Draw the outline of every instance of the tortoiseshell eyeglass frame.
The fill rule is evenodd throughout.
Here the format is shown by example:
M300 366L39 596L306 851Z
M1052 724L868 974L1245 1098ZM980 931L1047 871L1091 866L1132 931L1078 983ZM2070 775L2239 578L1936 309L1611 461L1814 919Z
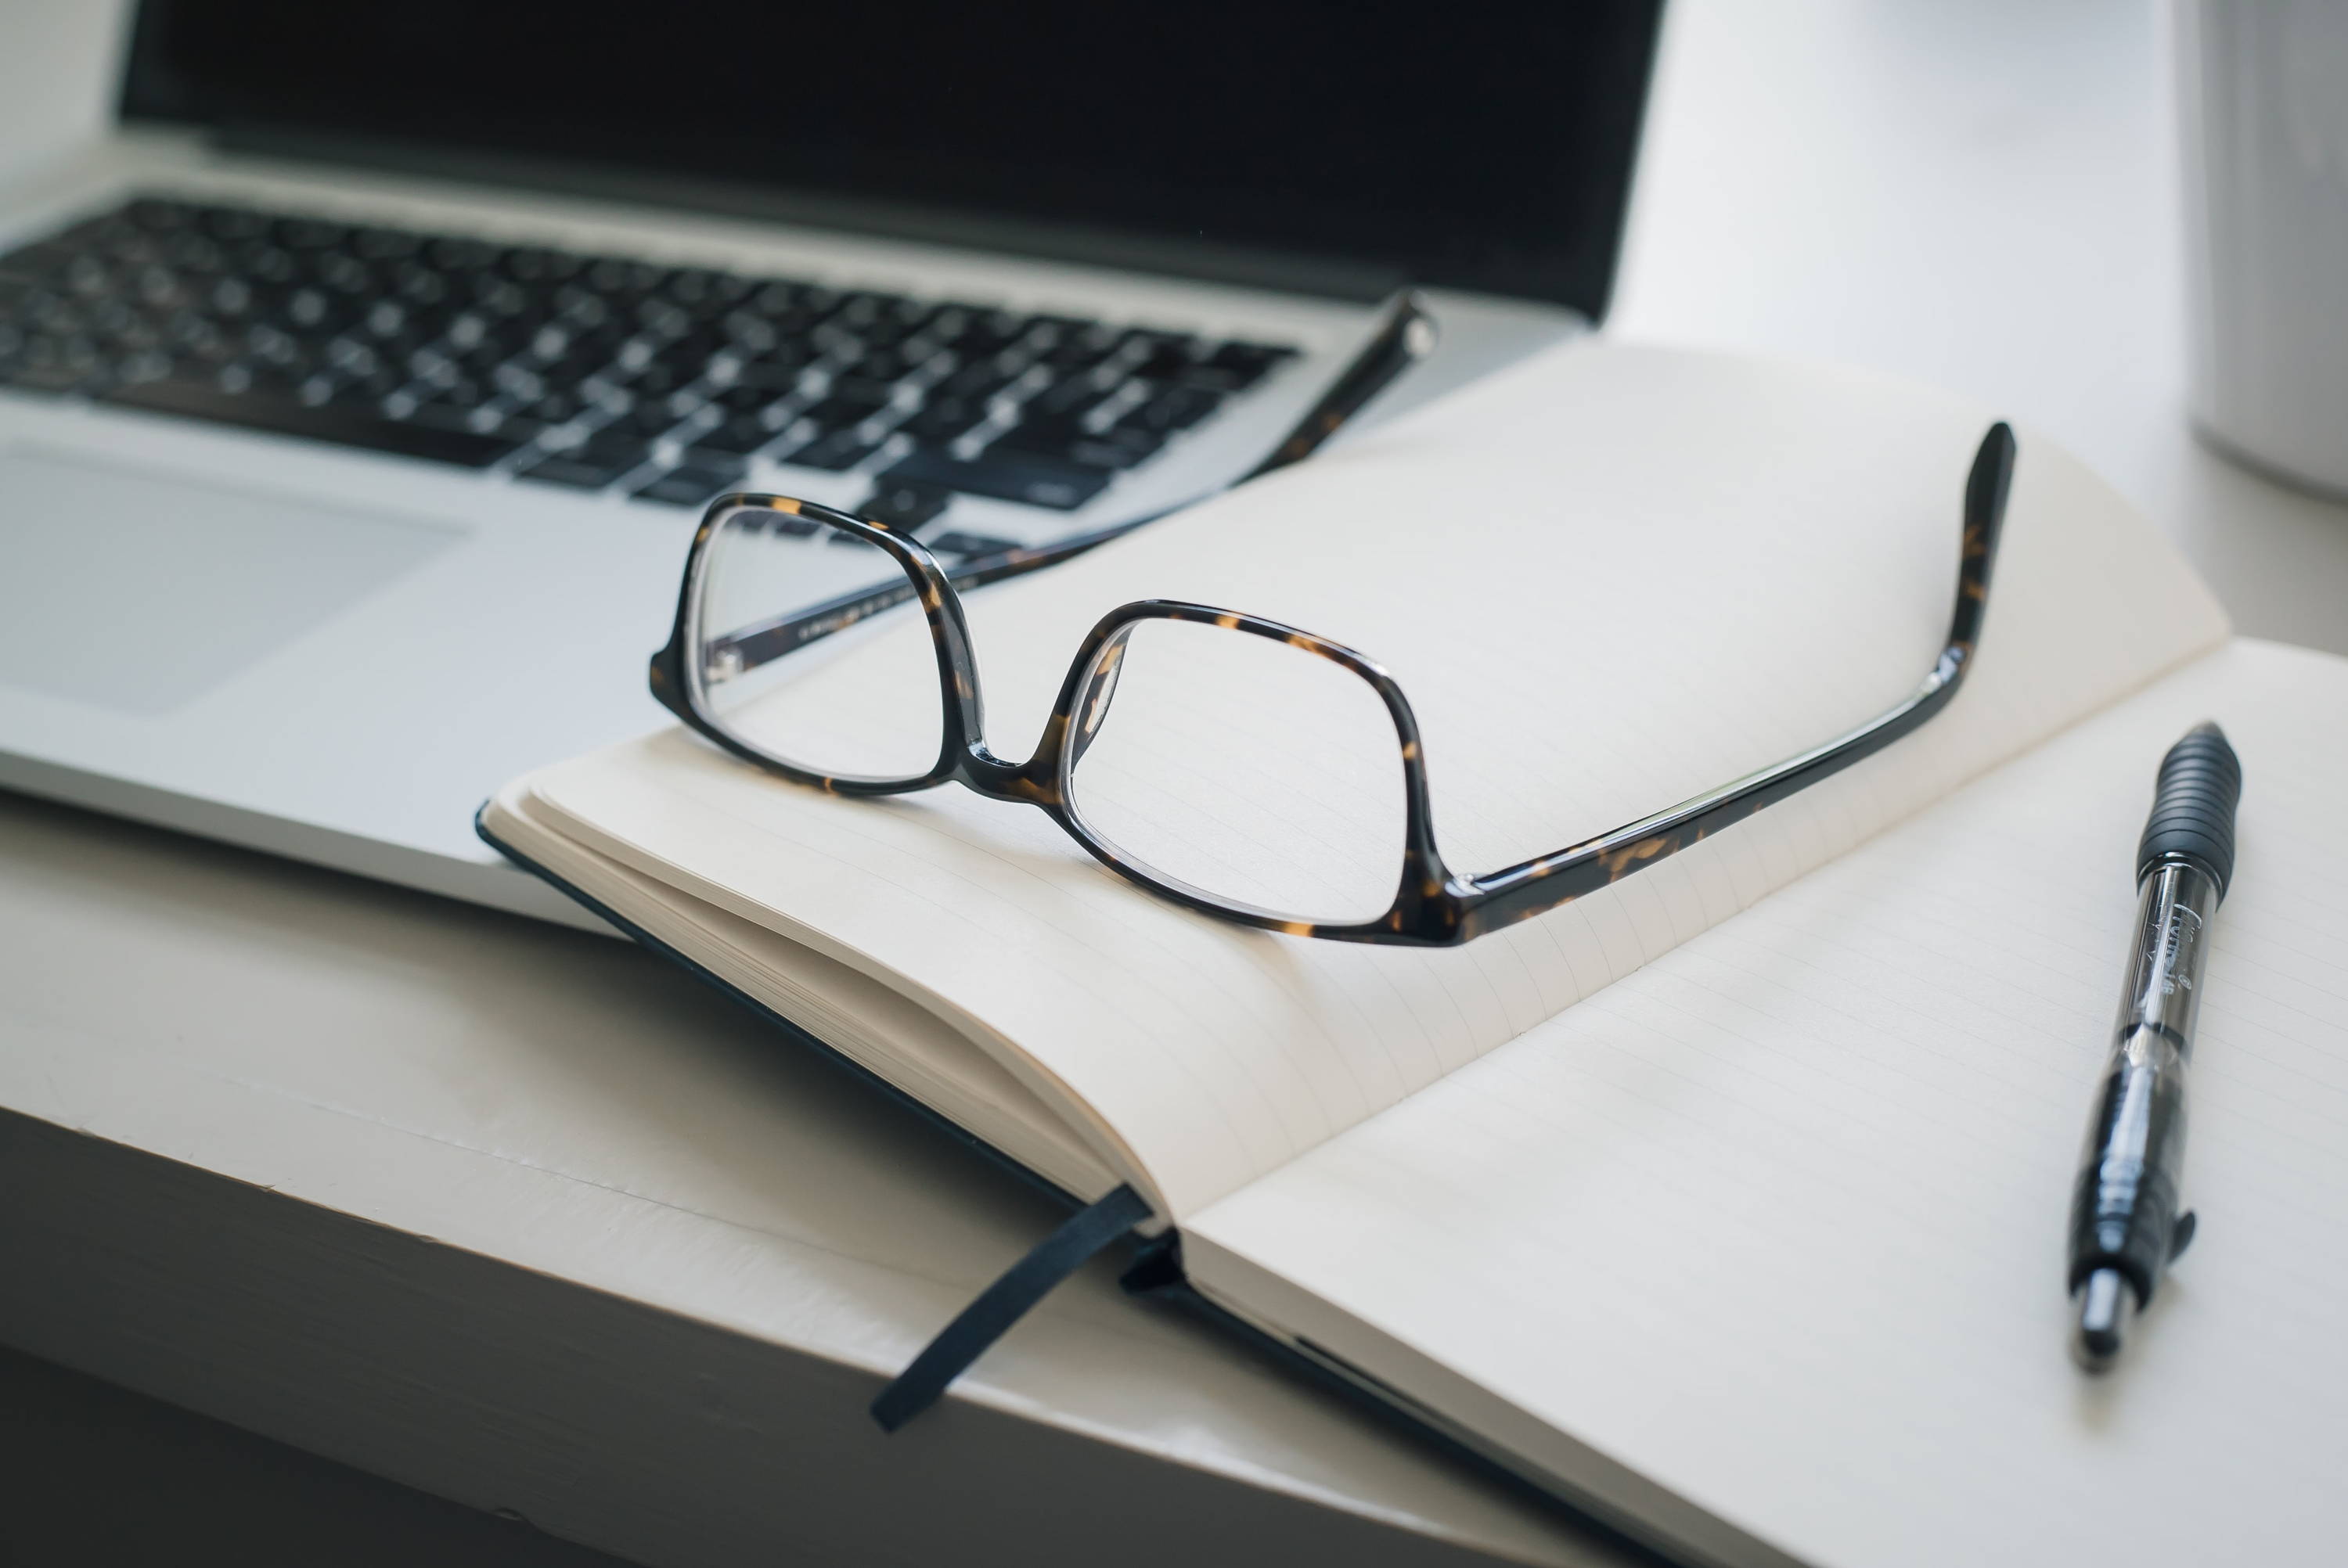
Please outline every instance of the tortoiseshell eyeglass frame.
M712 502L695 538L671 641L651 661L653 693L693 729L738 756L788 780L846 795L891 795L957 782L991 799L1037 805L1098 861L1142 887L1206 915L1293 936L1409 946L1455 946L1580 898L1649 866L1890 745L1935 716L1957 692L1978 644L2016 449L2012 431L2001 422L1981 442L1964 490L1961 557L1954 609L1942 649L1919 686L1897 705L1853 730L1774 765L1596 837L1478 877L1451 873L1437 849L1420 733L1406 695L1385 669L1354 649L1277 621L1215 607L1162 600L1129 602L1103 616L1076 650L1035 753L1023 764L996 756L984 743L983 702L968 624L953 578L922 545L901 532L810 502L770 495L732 494ZM1321 923L1224 898L1128 859L1090 829L1070 793L1071 771L1106 713L1116 663L1137 626L1153 620L1201 622L1282 642L1349 669L1378 692L1397 732L1406 810L1395 897L1383 916L1356 924ZM883 550L906 572L907 585L886 603L919 599L931 629L944 702L940 753L928 773L904 780L829 775L807 771L742 740L713 716L703 699L705 660L688 655L701 639L695 618L709 542L728 519L747 512L785 513L846 532ZM721 639L736 669L746 651L759 663L860 618L863 610L814 630L806 616Z

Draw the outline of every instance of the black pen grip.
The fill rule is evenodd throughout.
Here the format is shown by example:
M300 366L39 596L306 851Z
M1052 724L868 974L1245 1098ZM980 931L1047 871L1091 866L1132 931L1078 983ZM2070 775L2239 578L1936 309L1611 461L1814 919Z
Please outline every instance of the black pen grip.
M2170 749L2161 764L2154 804L2140 841L2137 871L2138 881L2164 859L2183 858L2199 865L2213 877L2222 897L2232 875L2235 849L2235 817L2241 787L2241 771L2237 755L2216 723L2206 723L2190 731Z

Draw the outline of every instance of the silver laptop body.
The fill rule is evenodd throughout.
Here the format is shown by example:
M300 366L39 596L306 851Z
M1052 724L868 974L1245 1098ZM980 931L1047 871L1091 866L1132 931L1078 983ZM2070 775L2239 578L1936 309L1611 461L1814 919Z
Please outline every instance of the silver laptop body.
M474 839L473 809L508 777L663 723L644 686L705 491L769 488L853 509L898 509L942 552L1045 543L1213 489L1252 464L1361 346L1385 284L1420 282L1443 343L1376 411L1416 403L1582 327L1603 304L1654 25L1651 7L1623 7L1608 85L1628 123L1587 157L1608 179L1598 293L1576 299L1458 285L1441 272L1240 245L1200 260L1161 235L1104 236L1025 214L881 203L512 152L443 138L318 136L311 123L252 132L252 107L207 124L201 81L155 87L158 50L235 23L241 0L149 0L126 48L129 114L105 139L0 191L0 785L551 919L584 918ZM412 30L433 6L352 5Z

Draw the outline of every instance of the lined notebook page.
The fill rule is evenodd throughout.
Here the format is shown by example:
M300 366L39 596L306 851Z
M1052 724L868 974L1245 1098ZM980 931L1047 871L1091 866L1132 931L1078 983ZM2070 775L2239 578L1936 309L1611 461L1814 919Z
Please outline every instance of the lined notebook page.
M1552 353L1365 439L1061 568L969 596L995 750L1024 756L1082 634L1107 608L1140 597L1184 598L1289 620L1382 658L1403 682L1425 727L1438 836L1458 870L1484 871L1614 826L1837 734L1910 691L1936 655L1953 593L1962 480L1990 414L1942 395L1840 371L1590 344ZM1434 1081L1987 768L2223 637L2223 616L2169 548L2099 481L2026 433L1980 663L1949 712L1871 762L1604 893L1464 948L1436 953L1311 942L1234 928L1138 893L1094 863L1038 813L944 789L884 803L837 799L777 782L675 733L552 769L527 782L541 815L633 866L957 1011L962 1032L1004 1043L1011 1069L1117 1133L1162 1213L1181 1216ZM1303 758L1221 822L1281 855L1283 812L1326 794ZM1257 688L1201 682L1169 749L1219 744L1221 712L1251 719ZM809 674L848 709L891 699L852 654Z
M2348 661L2272 645L2237 642L1697 938L1614 987L1189 1221L1185 1257L1195 1278L1249 1290L1247 1259L1326 1304L1272 1303L1274 1314L1561 1474L1604 1474L1585 1446L1799 1560L1823 1564L2338 1563L2348 1525L2337 1460L2348 1396L2348 825L2337 808L2348 763ZM2218 717L2244 761L2236 881L2217 919L2196 1057L2186 1197L2201 1227L2108 1379L2087 1380L2065 1358L2065 1217L2082 1132L2104 1061L2133 914L2132 858L2159 757L2189 723Z

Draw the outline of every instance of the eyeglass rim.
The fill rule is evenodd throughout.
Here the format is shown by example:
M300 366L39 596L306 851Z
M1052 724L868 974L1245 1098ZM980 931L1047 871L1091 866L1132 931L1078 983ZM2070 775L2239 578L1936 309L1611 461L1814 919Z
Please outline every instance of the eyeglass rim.
M933 556L916 541L887 527L811 501L760 492L731 492L709 502L690 546L671 638L651 659L650 684L656 700L701 734L741 758L797 782L844 795L879 795L911 792L946 782L953 773L959 669L967 669L972 698L975 698L975 667L967 655L968 631L955 594ZM714 715L703 661L691 652L701 645L701 591L709 565L711 546L726 524L744 514L776 511L842 530L883 550L905 575L910 593L897 603L921 601L935 649L944 704L940 753L926 773L902 777L827 773L803 766L736 735ZM935 607L952 601L953 628L942 630ZM960 658L949 649L948 638L958 632Z
M1039 806L1102 864L1139 885L1202 912L1289 934L1367 940L1393 939L1395 912L1410 908L1409 929L1420 927L1413 894L1438 899L1450 880L1434 844L1429 794L1417 722L1399 685L1378 661L1342 643L1283 622L1217 606L1161 600L1130 601L1107 612L1086 632L1068 665L1035 753L1023 764L997 757L985 743L983 692L959 594L925 546L886 525L796 497L746 492L721 496L708 506L693 543L672 638L652 659L651 682L655 697L694 731L742 760L796 783L841 795L877 796L912 793L957 781L989 798ZM1406 790L1405 838L1395 900L1375 919L1354 922L1316 921L1214 894L1132 858L1100 834L1070 802L1074 718L1106 651L1136 626L1151 619L1202 623L1275 641L1336 663L1372 686L1395 727ZM822 773L768 751L736 733L706 706L700 661L689 652L700 643L699 595L711 542L729 520L755 511L779 511L839 530L884 549L906 573L910 588L924 612L936 657L942 715L939 755L927 772L898 779Z
M846 795L904 794L954 781L993 799L1036 804L1101 863L1141 886L1205 914L1293 936L1410 946L1455 946L1575 900L1647 867L1880 750L1928 722L1955 696L1977 651L2017 449L2011 427L2000 421L1982 438L1965 482L1956 600L1941 654L1909 697L1859 726L1776 764L1609 832L1477 877L1455 876L1437 848L1421 737L1406 697L1381 664L1345 645L1284 623L1221 608L1171 600L1134 600L1105 614L1078 645L1034 757L1015 765L984 747L983 701L961 597L925 546L887 526L793 497L737 492L712 501L694 538L671 640L651 661L654 695L694 730L745 760L791 780ZM1069 722L1103 651L1121 629L1150 618L1203 621L1285 641L1334 661L1373 684L1395 722L1406 790L1404 858L1394 903L1375 920L1319 923L1220 897L1128 859L1094 832L1066 803ZM697 599L708 544L726 518L751 509L786 510L838 528L884 548L904 569L932 630L944 703L940 760L920 778L882 781L813 773L738 740L700 711L698 672L686 652L696 640Z

